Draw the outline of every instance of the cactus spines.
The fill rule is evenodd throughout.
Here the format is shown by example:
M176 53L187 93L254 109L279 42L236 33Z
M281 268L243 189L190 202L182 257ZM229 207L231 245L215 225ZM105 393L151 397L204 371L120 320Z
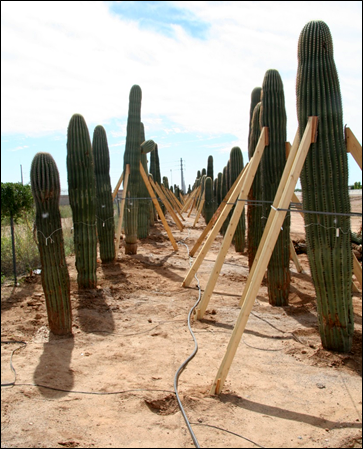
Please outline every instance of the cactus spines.
M204 185L205 196L204 211L204 215L206 224L208 224L214 213L214 201L213 182L212 180L209 176L205 178Z
M253 115L255 107L260 101L261 97L261 92L262 88L260 87L255 87L252 91L251 95L250 112L249 124L248 143L248 150L250 147L250 138L252 123ZM253 157L249 153L249 158ZM253 150L254 152L254 147Z
M103 126L99 125L94 129L92 145L94 161L96 188L96 204L97 226L97 231L99 246L100 256L102 263L107 263L112 262L115 258L115 251L114 238L115 228L111 184L109 172L110 168L110 160L106 132Z
M351 293L352 271L352 257L350 239L350 205L348 187L348 164L343 129L343 113L339 81L333 55L333 42L329 27L322 21L311 21L306 24L300 34L298 44L298 65L296 85L298 123L301 138L310 115L319 117L317 140L310 147L300 176L303 195L303 209L314 211L322 211L321 215L310 213L304 214L306 229L307 252L316 293L320 335L324 349L347 352L351 349L354 326L353 310ZM335 212L339 215L322 214L325 212Z
M141 149L140 151L141 105L142 95L141 88L137 85L133 85L130 91L129 98L129 104L126 141L124 157L124 172L128 163L130 167L130 173L127 192L126 191L125 217L124 221L125 235L125 254L137 254L138 212L138 195L141 176L140 171Z
M77 281L79 288L95 288L97 283L96 271L97 267L97 244L96 221L96 191L93 155L89 133L86 123L82 115L78 114L74 114L69 123L67 135L67 161L68 183L69 199L73 217L75 255L76 259Z
M257 170L248 196L249 202L247 210L248 248L248 253L249 267L251 271L253 263L263 232L263 227L262 218L263 214L262 209L262 204L253 204L253 201L262 201L263 183L263 178L261 172L261 163ZM255 149L259 139L261 131L259 120L261 101L255 105L251 123L251 129L249 139L249 146L248 151L250 160L253 157Z
M261 167L264 180L263 200L269 202L273 202L286 164L286 123L287 119L286 115L283 85L279 72L273 69L269 69L265 74L262 87L260 118L260 127L269 127L269 143L264 152L261 162ZM288 305L288 300L291 276L289 267L290 263L290 214L287 213L283 224L283 228L279 235L269 263L267 272L269 301L271 305L280 306ZM264 209L264 216L267 217L271 206L267 204Z
M240 174L244 167L242 151L241 151L240 147L237 146L232 148L230 154L229 177L230 183L232 187L233 184ZM245 233L246 229L245 222L245 210L243 209L238 223L235 232L233 240L235 247L236 252L243 252L245 248ZM233 214L234 205L231 211Z
M63 235L59 208L60 190L59 173L53 157L48 153L37 153L33 159L30 172L31 186L36 208L36 225L41 265L41 279L45 297L49 328L55 335L72 335L72 317L70 297L70 281L65 256Z

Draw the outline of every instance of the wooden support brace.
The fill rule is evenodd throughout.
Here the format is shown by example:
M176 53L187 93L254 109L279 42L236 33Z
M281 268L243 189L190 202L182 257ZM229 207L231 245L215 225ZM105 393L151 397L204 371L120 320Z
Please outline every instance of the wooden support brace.
M352 253L353 259L353 270L356 277L362 289L362 267L359 262L357 258L354 253Z
M270 214L245 287L242 298L242 307L235 326L224 357L210 391L211 394L219 394L222 388L245 328L263 277L266 270L287 211L277 210L280 209L287 209L311 143L316 140L317 122L317 117L309 117L300 145L297 145L299 138L299 133L297 132L293 145L282 176L272 209ZM276 205L276 197L280 198Z
M124 176L124 172L123 171L116 186L112 194L112 198L114 202L114 198L115 199L118 192L120 186L123 180Z
M163 191L158 184L154 182L150 177L149 181L153 188L157 193L163 202L166 208L172 217L174 221L178 227L180 231L183 231L184 227L175 213L172 207L169 202L165 196Z
M147 174L146 174L141 162L140 163L140 172L148 191L151 198L160 218L167 233L174 249L176 251L178 251L178 247L176 242L166 221L165 217L157 200L155 196L156 194L153 190L153 189L149 181Z
M219 206L207 225L198 239L190 252L190 256L194 256L195 253L198 249L210 230L216 222L223 210L238 182L242 176L245 169L247 168L248 164L246 164L246 165L241 172L233 184L231 188Z
M128 185L128 181L130 173L130 168L129 164L127 164L125 170L124 191L123 197L122 197L121 201L119 217L116 235L115 247L115 251L116 259L118 254L121 231L123 218L125 203L127 189ZM123 172L120 178L122 181L124 174L124 173ZM119 187L118 185L116 193Z
M354 158L361 169L362 169L362 147L361 145L349 127L345 127L345 134L346 146L347 152L351 153Z
M245 179L253 162L258 165L264 149L268 144L268 127L262 128L260 137L256 147L254 155L251 159L247 167L243 172L232 193L229 199L229 203L226 204L221 213L197 257L189 270L187 275L184 280L182 286L184 287L189 286L203 260L221 228L240 192Z
M198 186L197 190L195 195L191 206L189 212L187 216L188 217L190 216L192 211L194 208L201 190L201 186Z
M192 227L194 228L196 225L201 214L201 212L203 208L205 200L205 193L204 191L203 196L199 204L199 206L195 219L194 223Z
M302 273L303 271L303 270L300 264L291 238L290 239L290 256L294 263L298 273Z
M179 213L179 215L184 222L185 220L181 213L181 210L176 200L177 200L174 194L169 190L162 185L161 184L161 189L162 189L166 197L168 198L171 205L175 210L178 215Z

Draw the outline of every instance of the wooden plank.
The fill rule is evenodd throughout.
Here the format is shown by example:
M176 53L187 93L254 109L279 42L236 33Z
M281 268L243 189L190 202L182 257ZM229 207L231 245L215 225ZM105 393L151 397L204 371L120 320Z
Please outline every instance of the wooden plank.
M345 136L346 146L347 152L351 153L354 158L361 169L362 169L362 147L361 145L349 127L345 127Z
M140 163L140 172L149 193L155 207L159 216L168 235L173 247L175 251L178 251L178 246L176 242L166 221L165 217L157 200L155 196L156 195L149 181L147 174L146 174L141 162Z
M263 153L263 151L259 151L256 155L257 147L253 155L255 156L251 159L242 184L237 203L234 208L232 216L230 220L220 249L213 268L210 275L208 282L198 306L196 310L196 318L201 319L205 312L217 281L226 256L231 244L238 224L249 194L257 170Z
M278 237L280 229L286 215L286 211L278 211L272 207L269 217L272 215L272 221L269 226L266 225L250 274L248 278L243 297L244 301L224 357L210 391L211 394L219 394L223 386L246 325L249 316L251 311L263 277ZM317 121L317 117L309 117L308 122L306 127L297 152L295 153L293 144L278 190L282 190L281 198L277 207L285 210L288 206L299 176L311 143L316 140ZM289 161L293 155L293 162ZM287 169L288 173L284 176Z
M198 269L205 257L210 247L215 239L231 209L241 190L244 180L255 157L258 159L258 164L263 151L268 142L268 128L264 127L262 129L260 137L255 150L255 155L251 159L247 167L244 171L236 185L236 186L229 199L229 203L226 204L221 213L197 257L190 268L182 284L183 287L189 286L193 279Z
M114 198L115 199L118 192L120 186L123 180L124 176L124 172L123 171L116 186L112 194L112 198L114 202Z
M362 267L359 262L357 258L354 253L352 253L353 257L353 270L356 277L362 289Z
M169 198L169 201L172 206L175 210L178 215L179 213L179 215L184 222L185 220L181 213L179 205L177 203L175 195L173 195L173 193L162 185L160 186L163 191L166 196L167 194L167 198Z
M117 258L118 253L119 251L119 247L121 231L123 218L125 203L127 189L128 185L128 181L130 173L130 168L129 164L127 164L125 170L125 176L123 194L121 201L120 209L119 218L116 235L115 248L115 257ZM124 172L119 179L123 178Z
M172 217L174 221L178 227L180 231L183 231L184 227L175 213L171 205L168 200L165 196L164 193L158 184L153 181L152 178L148 178L150 183L161 199L166 208Z
M200 246L210 230L216 222L224 208L243 173L246 168L247 168L248 164L246 164L246 165L237 178L233 184L231 188L217 209L209 222L203 231L190 252L190 256L193 256Z
M189 207L195 196L197 191L197 189L194 189L188 197L181 211L181 213L185 212Z
M187 216L188 217L190 216L192 211L194 208L201 190L201 186L200 184L197 188L197 191L195 195L191 206L189 212Z
M192 227L194 228L201 214L201 212L203 208L205 200L205 191L201 200L199 206L195 219L194 223Z

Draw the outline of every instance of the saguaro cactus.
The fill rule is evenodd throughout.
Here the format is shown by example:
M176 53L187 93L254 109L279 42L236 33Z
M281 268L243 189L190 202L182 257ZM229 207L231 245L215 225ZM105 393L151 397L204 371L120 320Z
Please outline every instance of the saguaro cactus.
M96 221L96 191L93 155L89 133L86 123L82 115L78 114L74 114L69 123L67 137L67 161L68 183L69 199L73 217L75 257L76 256L77 281L79 288L95 288L97 283L96 271L97 267L97 244Z
M41 279L45 297L49 328L55 335L67 335L72 333L72 317L70 297L70 281L65 256L63 235L59 207L60 190L59 173L53 157L48 153L37 153L32 162L30 175L32 191L36 207L36 225L41 265Z
M231 187L233 184L240 174L244 167L242 151L241 151L240 147L236 146L231 149L230 156L230 161L229 169L230 171L229 176ZM245 235L246 231L245 220L245 210L243 209L242 213L236 228L233 240L235 247L236 252L243 252L245 248ZM233 213L234 205L231 212Z
M261 163L256 172L248 197L249 202L247 210L248 248L248 253L249 267L251 271L253 263L263 232L263 224L262 220L263 214L263 208L261 202L263 198L262 194L263 190L263 179L261 171ZM249 159L252 158L261 133L260 123L259 122L261 101L255 107L252 118L249 140L249 150L248 148Z
M214 213L214 201L213 182L212 180L209 176L205 178L204 185L205 195L204 212L204 216L206 224L208 224Z
M96 186L96 204L97 226L97 232L99 244L100 256L102 263L112 262L115 258L115 249L114 240L115 228L111 184L109 172L110 168L110 160L106 132L103 126L99 125L94 129L92 146L94 159L95 176Z
M213 162L213 157L211 154L208 158L207 165L207 177L210 177L213 181L214 177Z
M273 202L286 164L286 119L285 103L283 85L280 75L277 70L271 69L265 73L262 88L260 119L260 124L261 128L265 126L269 128L269 144L264 151L264 154L261 161L264 181L263 200L269 202ZM290 213L287 213L268 266L267 276L268 278L268 291L270 304L278 306L283 306L288 304L288 300L291 276L289 267L290 261ZM266 204L264 215L268 216L270 209L270 205Z
M133 85L130 91L126 143L124 157L124 172L127 164L130 164L130 175L126 194L125 215L125 254L137 254L138 212L138 196L141 176L140 171L141 150L140 149L141 109L141 103L142 95L141 88L137 85Z
M347 352L351 349L354 323L351 289L352 275L352 256L350 240L350 204L348 188L348 164L343 129L343 116L341 96L338 76L333 54L333 42L329 27L322 21L311 21L305 25L300 34L298 44L298 66L296 86L297 104L297 112L300 135L304 132L309 116L318 116L318 130L316 142L311 145L301 173L301 180L304 210L317 211L322 213L305 213L307 252L316 293L320 335L324 348L338 351Z

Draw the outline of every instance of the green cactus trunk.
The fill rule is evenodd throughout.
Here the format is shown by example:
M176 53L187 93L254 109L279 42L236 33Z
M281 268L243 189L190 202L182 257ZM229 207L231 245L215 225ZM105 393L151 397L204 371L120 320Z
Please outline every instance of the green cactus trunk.
M96 270L97 268L97 243L96 220L96 190L93 155L89 133L85 120L80 114L74 114L71 119L68 127L67 144L67 161L68 183L69 199L73 217L75 255L76 259L77 281L79 288L96 288L97 282Z
M254 110L257 104L260 102L261 98L261 94L262 88L260 87L255 87L252 92L251 94L250 113L249 122L248 143L248 150L250 147L250 139L252 126L253 116ZM253 150L254 152L254 147ZM251 157L250 155L249 158Z
M337 216L311 213L304 213L306 231L307 253L316 293L320 335L324 349L346 352L351 350L354 327L353 309L351 292L352 274L352 255L350 237L350 204L348 188L348 164L343 129L343 113L339 81L333 55L333 44L329 27L322 21L311 21L305 25L299 36L298 49L298 67L296 87L298 123L301 137L306 126L309 116L318 116L318 130L316 142L311 145L301 173L301 182L303 194L303 210L327 212L336 212Z
M262 194L263 190L263 179L261 171L261 163L256 172L248 198L249 201L247 211L248 247L248 253L249 269L251 270L254 260L263 232L263 226L262 217L264 212L261 201L263 200ZM249 139L249 147L248 152L250 161L252 158L261 133L261 130L259 122L260 114L260 109L261 103L259 102L255 107L252 118L251 125L251 129Z
M244 167L243 156L240 147L233 147L230 153L230 162L229 171L230 169L229 177L231 185L232 186L236 179L237 179ZM233 239L233 244L234 242L236 252L243 252L245 248L245 236L246 232L245 215L245 209L243 209L241 216L237 225ZM231 211L233 214L235 206L234 205Z
M63 235L59 208L60 190L59 173L53 157L47 153L37 153L33 159L30 172L31 186L36 208L36 216L35 220L41 264L41 277L45 298L49 327L52 333L58 335L72 335L72 315L70 297L70 280L65 256Z
M126 197L124 226L125 230L125 254L137 254L138 214L138 200L141 176L140 171L141 151L140 147L141 111L141 105L142 95L141 88L137 85L133 85L130 91L126 143L124 157L124 172L127 164L130 166L130 173Z
M276 70L271 69L266 72L262 87L260 118L260 127L269 127L269 144L265 149L261 162L262 166L262 173L264 181L263 200L273 203L286 163L286 119L285 103L283 85L279 72ZM278 306L284 306L288 305L288 301L291 277L289 265L290 265L290 213L288 212L286 216L269 263L267 272L269 301L271 305ZM265 209L264 216L267 217L270 211L270 204L267 204Z
M147 237L149 233L150 223L150 209L151 205L150 196L144 181L142 177L140 177L139 195L138 216L138 238L143 239ZM141 152L141 156L140 156L142 165L146 174L148 174L147 158L146 153L146 147L145 152ZM144 126L141 121L140 134L140 150L142 143L146 143L145 138ZM147 145L145 146L149 148L151 146ZM155 145L151 145L153 149ZM152 141L146 141L149 142L154 142Z
M92 145L95 171L96 191L97 234L99 243L100 256L102 263L108 263L114 261L115 257L115 249L114 240L115 230L111 183L109 174L110 168L110 161L108 144L105 130L100 124L94 129Z
M214 177L213 162L213 157L211 154L208 158L207 165L207 177L210 177L213 181Z
M208 224L213 215L214 211L214 201L213 183L212 179L210 177L206 177L204 182L205 198L204 208L205 212L205 216L204 216L206 224Z

